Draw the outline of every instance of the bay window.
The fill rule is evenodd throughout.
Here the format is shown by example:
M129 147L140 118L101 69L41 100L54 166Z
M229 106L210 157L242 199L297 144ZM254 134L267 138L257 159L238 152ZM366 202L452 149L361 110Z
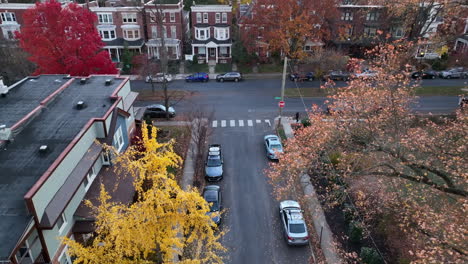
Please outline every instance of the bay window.
M195 28L195 38L199 40L208 40L206 39L210 38L210 33L209 28Z
M138 29L128 29L123 31L124 35L124 38L127 39L131 39L133 40L138 39L140 38L139 31Z

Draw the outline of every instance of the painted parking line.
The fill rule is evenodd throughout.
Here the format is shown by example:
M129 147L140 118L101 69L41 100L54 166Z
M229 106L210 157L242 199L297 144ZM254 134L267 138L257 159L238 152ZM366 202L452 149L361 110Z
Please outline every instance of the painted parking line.
M243 127L244 125L244 120L238 120L239 124L239 127Z
M253 121L252 120L248 120L247 122L249 127L250 125L250 127L253 126Z
M230 120L230 127L235 127L235 120Z
M216 120L215 119L212 123L212 127L217 127L217 125L218 121Z
M226 120L221 120L221 127L226 127Z

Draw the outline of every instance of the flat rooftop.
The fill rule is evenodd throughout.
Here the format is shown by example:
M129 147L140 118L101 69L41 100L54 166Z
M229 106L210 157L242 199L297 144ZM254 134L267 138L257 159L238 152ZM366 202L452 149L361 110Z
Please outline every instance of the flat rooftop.
M11 252L32 218L26 207L24 196L91 119L103 117L113 104L111 96L119 85L127 79L107 76L91 76L85 84L80 84L80 78L73 79L72 83L60 93L36 116L29 123L25 123L24 127L18 134L13 136L13 140L0 148L0 260L6 259ZM31 78L10 91L6 98L0 98L0 117L3 122L9 124L16 122L39 105L39 101L59 88L69 80L60 75L48 75L37 78ZM76 107L78 101L84 101L87 106L79 111ZM40 145L47 145L49 149L45 154L39 153ZM17 109L21 114L14 113L10 115L3 113L4 110L13 112L10 107ZM105 86L105 80L109 78L113 80L111 85ZM34 99L28 97L29 93ZM61 80L61 83L55 80Z

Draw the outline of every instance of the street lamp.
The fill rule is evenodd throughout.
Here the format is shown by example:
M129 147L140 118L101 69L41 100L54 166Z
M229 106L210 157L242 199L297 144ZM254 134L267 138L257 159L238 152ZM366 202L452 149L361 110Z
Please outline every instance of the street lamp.
M422 51L418 54L420 55L419 58L420 56L419 62L420 70L422 70L422 59L424 58L425 54L425 53L426 52Z

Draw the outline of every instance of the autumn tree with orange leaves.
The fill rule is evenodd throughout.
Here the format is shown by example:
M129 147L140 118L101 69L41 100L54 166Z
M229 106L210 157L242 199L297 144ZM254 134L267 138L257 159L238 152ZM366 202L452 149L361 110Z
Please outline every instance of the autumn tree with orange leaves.
M332 19L336 14L336 1L332 0L313 0L307 1L285 0L280 1L272 0L257 0L253 5L250 18L244 18L242 23L244 26L243 33L241 37L247 47L254 47L260 43L267 43L269 51L274 52L282 53L290 59L301 59L305 57L304 45L308 40L314 42L321 42L329 38L330 31L329 29Z
M167 168L178 166L182 161L173 150L172 143L157 143L156 127L149 130L143 128L141 143L131 147L124 153L120 154L112 148L108 149L115 155L114 164L121 169L121 175L127 175L132 178L138 196L135 202L129 205L111 202L109 192L102 185L98 204L87 203L93 210L96 216L96 231L89 245L84 245L68 238L62 238L68 247L68 254L76 258L73 263L99 263L103 264L120 263L222 263L222 258L217 255L225 250L219 241L223 234L217 227L208 214L209 205L196 189L183 190L178 184Z
M312 179L321 179L330 183L327 192L327 205L345 210L344 200L351 198L368 230L384 229L388 244L400 248L396 251L388 250L398 256L388 255L384 257L394 261L405 258L415 263L466 263L468 259L467 229L468 139L468 122L467 111L457 110L456 117L433 119L414 115L409 106L415 102L414 89L418 86L410 81L405 69L408 65L401 63L400 58L406 56L410 47L398 44L388 44L377 47L378 56L374 56L373 69L379 73L374 77L352 79L348 86L334 89L328 100L328 115L316 107L312 108L309 115L311 125L298 131L294 138L288 140L278 163L272 165L268 173L278 198L301 194L298 183L303 173L308 173ZM372 236L371 232L365 236Z

